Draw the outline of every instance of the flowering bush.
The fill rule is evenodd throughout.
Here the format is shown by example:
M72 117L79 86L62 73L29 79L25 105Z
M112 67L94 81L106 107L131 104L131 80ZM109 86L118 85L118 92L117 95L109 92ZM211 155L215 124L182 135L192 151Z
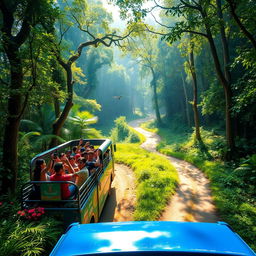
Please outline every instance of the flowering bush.
M36 207L38 208L29 209L25 209L17 212L18 215L23 218L29 220L37 220L41 219L42 215L45 213L44 208L40 207Z

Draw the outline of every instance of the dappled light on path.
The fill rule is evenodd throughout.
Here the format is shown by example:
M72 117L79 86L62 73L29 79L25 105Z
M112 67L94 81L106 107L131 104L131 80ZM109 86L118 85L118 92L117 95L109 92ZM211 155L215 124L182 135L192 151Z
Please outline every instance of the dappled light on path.
M114 179L112 183L111 193L108 199L101 215L100 222L113 222L128 221L132 221L133 211L134 213L134 207L136 199L135 192L135 180L133 172L130 168L124 165L120 164L115 164L115 175Z
M187 162L168 156L161 154L157 152L159 154L169 159L176 169L177 169L180 181L180 183L178 187L175 195L173 196L159 220L166 221L180 221L203 222L214 222L218 221L216 210L212 198L208 180L203 173L199 169ZM144 149L152 152L156 152L156 147L160 140L159 136L151 132L145 130L139 127L139 123L145 122L145 118L140 120L136 120L128 124L136 130L141 133L147 138L146 142L141 145Z

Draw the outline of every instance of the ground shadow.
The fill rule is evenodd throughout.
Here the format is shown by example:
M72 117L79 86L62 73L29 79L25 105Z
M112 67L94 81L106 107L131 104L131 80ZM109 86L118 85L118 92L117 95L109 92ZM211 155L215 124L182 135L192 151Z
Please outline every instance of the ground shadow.
M99 222L112 222L114 221L115 209L117 205L116 194L116 190L115 188L111 188L111 190L110 194L107 199L104 207L102 211L101 216L99 220Z

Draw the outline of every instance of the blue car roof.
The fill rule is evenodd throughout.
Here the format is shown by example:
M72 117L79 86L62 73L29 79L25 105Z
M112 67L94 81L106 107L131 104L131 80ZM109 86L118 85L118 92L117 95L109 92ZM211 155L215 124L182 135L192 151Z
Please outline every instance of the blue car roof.
M60 239L53 250L50 256L93 255L110 255L114 254L118 255L125 252L125 255L136 255L136 251L140 256L144 253L147 255L161 255L256 255L243 240L225 223L206 223L151 221L141 222L124 222L108 223L86 224L72 224L65 234Z

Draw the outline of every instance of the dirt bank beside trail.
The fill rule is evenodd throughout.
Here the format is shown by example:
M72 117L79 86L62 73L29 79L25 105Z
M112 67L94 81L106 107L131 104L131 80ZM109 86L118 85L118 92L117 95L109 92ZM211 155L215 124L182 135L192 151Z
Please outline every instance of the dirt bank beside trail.
M209 186L209 181L205 176L199 169L187 162L171 157L158 153L163 156L170 160L178 172L180 183L177 189L176 193L172 198L169 203L159 220L180 221L208 222L216 222L218 219L215 207L211 196L211 192ZM149 132L139 127L139 123L145 122L145 118L140 120L136 120L130 123L133 128L144 135L148 139L140 146L145 149L152 152L156 152L156 147L160 140L160 137L154 133Z

